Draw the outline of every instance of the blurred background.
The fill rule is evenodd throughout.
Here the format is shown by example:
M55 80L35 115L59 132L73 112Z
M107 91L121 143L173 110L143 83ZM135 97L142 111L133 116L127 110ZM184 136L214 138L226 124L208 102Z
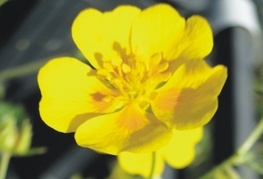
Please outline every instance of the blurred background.
M173 170L167 167L164 174L163 179L190 179L198 178L214 166L231 156L252 131L263 112L263 90L262 41L261 29L263 14L263 0L212 0L165 0L161 1L153 0L114 0L110 1L100 0L10 0L0 7L0 83L5 89L4 100L23 105L31 120L33 127L33 146L45 146L48 150L45 154L36 156L12 158L7 178L14 179L27 179L31 178L50 179L63 179L83 176L85 178L102 179L110 176L115 157L107 155L100 155L90 150L77 147L75 143L73 134L61 134L46 126L39 117L38 108L38 103L40 99L40 94L37 83L36 77L38 69L34 66L40 66L46 63L48 59L58 56L82 56L71 39L71 24L78 13L83 9L93 7L103 11L110 10L121 4L132 4L144 8L156 3L163 2L168 3L176 7L183 16L187 17L193 14L200 14L206 17L212 25L215 43L213 52L207 59L213 64L223 64L228 67L229 75L228 80L219 99L219 109L211 123L206 128L207 134L197 149L197 157L192 166L182 170ZM255 147L256 160L252 161L257 167L237 167L240 174L246 179L252 179L263 178L261 166L263 166L263 145L260 140Z

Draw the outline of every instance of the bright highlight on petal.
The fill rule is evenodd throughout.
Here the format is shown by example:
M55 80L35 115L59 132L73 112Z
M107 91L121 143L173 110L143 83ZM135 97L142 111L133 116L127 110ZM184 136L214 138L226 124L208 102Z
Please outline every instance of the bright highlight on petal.
M38 77L38 81L42 97L39 108L41 117L46 124L60 132L75 132L75 139L79 145L104 153L116 155L122 152L144 153L158 150L168 143L172 146L171 135L178 136L174 130L186 130L200 128L211 120L217 109L218 97L227 77L227 69L221 65L211 67L202 59L211 52L213 44L212 32L207 20L200 16L194 15L186 20L171 6L167 4L157 4L142 10L134 6L126 5L120 6L111 11L104 12L91 8L83 10L75 19L72 26L72 37L77 46L90 63L92 67L70 57L62 57L53 59L40 70ZM193 154L193 150L188 149L189 157L182 165L166 161L172 165L180 168L188 164ZM190 136L191 145L183 144L192 149L195 143ZM182 143L177 137L176 143Z

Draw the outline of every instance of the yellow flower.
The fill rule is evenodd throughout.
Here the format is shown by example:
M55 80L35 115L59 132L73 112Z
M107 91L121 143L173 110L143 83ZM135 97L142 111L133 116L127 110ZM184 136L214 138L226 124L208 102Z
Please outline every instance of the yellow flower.
M173 128L181 130L198 128L209 122L217 109L217 98L222 88L227 76L226 68L220 64L212 68L202 59L211 52L213 44L212 32L206 20L200 16L193 16L186 20L180 16L176 10L167 4L158 4L140 11L137 7L126 5L120 6L111 11L103 13L95 9L91 8L82 11L76 18L72 26L72 32L73 40L92 66L91 67L71 57L62 57L56 58L47 63L39 72L38 81L42 96L40 104L40 115L45 123L56 130L64 133L75 132L75 139L80 146L91 148L97 151L116 155L122 151L137 152L149 152L157 150L171 140Z
M155 166L153 170L153 176L160 176L162 173L166 162L167 163L174 168L180 169L185 167L189 165L193 161L195 154L194 148L196 143L202 138L203 132L202 128L198 128L193 130L185 130L183 131L175 130L172 138L170 142L166 145L157 151L156 150L155 162ZM137 153L123 152L118 155L118 161L121 167L127 172L131 174L144 176L145 178L149 177L153 160L152 153Z

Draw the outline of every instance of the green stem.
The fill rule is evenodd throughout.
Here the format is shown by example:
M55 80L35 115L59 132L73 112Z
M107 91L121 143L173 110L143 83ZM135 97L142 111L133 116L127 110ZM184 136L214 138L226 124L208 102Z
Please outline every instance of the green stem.
M8 80L14 78L19 77L33 73L38 71L47 61L48 60L39 60L41 61L32 62L27 64L12 68L5 70L1 72L0 73L0 81Z
M233 155L229 158L214 168L201 177L200 179L210 179L214 178L214 175L221 170L229 167L230 166L234 165L236 162L237 158L239 158L239 156L235 154Z
M256 127L252 132L245 142L240 147L235 154L234 154L229 158L222 163L220 164L210 171L200 178L203 179L209 179L214 177L215 173L219 171L234 165L239 164L243 162L242 160L243 156L247 153L260 137L263 133L263 117Z
M148 179L152 179L154 174L154 172L156 161L156 152L152 152L152 163L149 176Z
M0 171L0 179L4 179L6 178L7 170L8 172L8 167L11 156L12 155L8 152L3 152L1 156Z
M240 155L242 155L249 151L252 146L253 146L263 133L263 119L261 119L257 126L253 131L246 141L244 142L238 150L237 153Z
M0 74L0 81L8 80L11 79L27 75L37 72L44 64L50 60L50 59L45 58L47 59L43 59L32 62L22 65L16 67L1 71ZM87 63L87 61L83 55L82 55L80 51L76 51L72 56L74 56L86 63ZM5 1L9 1L7 0L2 0ZM1 2L1 0L0 0L0 4Z

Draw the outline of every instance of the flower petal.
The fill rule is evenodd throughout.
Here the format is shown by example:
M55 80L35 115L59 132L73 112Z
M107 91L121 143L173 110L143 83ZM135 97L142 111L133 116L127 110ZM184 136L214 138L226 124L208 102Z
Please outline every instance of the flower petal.
M150 59L151 55L158 53L162 54L164 59L168 60L202 58L206 56L211 52L213 45L213 40L212 31L206 19L202 17L197 15L190 17L187 21L182 17L179 14L172 6L165 4L158 4L148 8L144 10L136 17L132 27L131 42L133 51L136 55L141 56L146 59Z
M217 66L213 68L209 67L203 60L198 59L189 61L179 67L167 83L160 88L156 90L153 98L151 102L152 110L159 120L172 124L172 126L178 129L191 129L203 126L205 124L210 121L217 109L218 103L217 97L219 94L225 82L227 75L227 71L225 67L221 65L217 65Z
M115 155L123 151L138 152L147 152L155 150L160 147L167 143L171 136L171 131L162 123L156 119L153 115L142 110L137 103L133 102L129 104L123 109L117 112L110 114L102 115L91 119L82 124L77 130L75 136L77 143L81 146L90 148L98 151L107 153Z
M128 173L131 174L136 175L140 175L144 177L144 178L148 178L150 174L152 164L153 156L152 158L152 153L135 153L127 152L123 152L118 155L118 162L122 169ZM153 173L154 176L160 176L162 173L164 169L164 161L159 153L156 153L155 160L155 167Z
M87 117L93 113L103 113L112 112L120 108L121 104L117 100L109 101L104 101L102 97L112 96L116 94L109 89L94 76L88 74L92 72L92 69L87 65L73 58L67 57L60 57L50 61L43 67L41 69L38 75L38 81L42 96L39 108L41 117L45 123L56 130L63 132L70 132L75 131L78 126L87 119Z
M126 55L130 53L130 49L129 40L131 24L133 22L134 18L141 10L133 6L126 6L120 6L110 12L101 13L101 12L95 9L90 8L82 11L76 18L73 24L72 29L72 33L73 39L78 47L84 55L95 68L100 69L102 61L109 61L116 58L120 58L121 56Z
M189 165L193 160L195 155L195 147L196 143L200 141L202 137L203 133L203 132L202 128L196 128L198 129L190 130L183 130L185 131L174 130L174 134L172 138L168 144L160 150L160 152L164 158L164 159L168 164L174 168L180 169L185 167Z
M182 50L180 56L177 58L182 59L197 59L195 58L201 59L208 55L212 50L213 44L213 36L211 28L209 24L206 19L200 16L196 15L194 15L187 19L185 29L184 31L184 35L180 44Z
M170 59L172 54L176 51L174 48L175 44L179 44L181 37L183 34L185 25L185 21L173 7L167 4L158 4L148 8L144 10L136 17L132 27L131 38L131 43L133 52L138 56L141 56L146 59L150 59L151 55L158 53L163 54L165 59Z

